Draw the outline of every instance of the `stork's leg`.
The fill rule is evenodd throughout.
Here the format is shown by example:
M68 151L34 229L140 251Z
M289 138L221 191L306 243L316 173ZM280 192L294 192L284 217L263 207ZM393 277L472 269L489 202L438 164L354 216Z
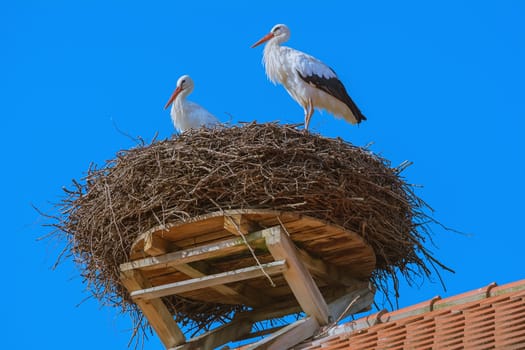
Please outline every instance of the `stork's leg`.
M305 130L308 130L309 125L311 117L312 117L314 110L313 106L312 101L311 99L308 99L308 103L306 108L305 109Z

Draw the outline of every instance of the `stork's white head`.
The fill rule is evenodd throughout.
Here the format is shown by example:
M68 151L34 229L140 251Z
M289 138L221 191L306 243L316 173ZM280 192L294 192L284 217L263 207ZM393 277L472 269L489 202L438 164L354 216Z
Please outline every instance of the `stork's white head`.
M268 34L261 38L261 39L251 46L251 48L253 48L265 42L269 41L273 42L277 44L280 44L287 41L290 37L290 31L288 27L284 24L276 24L271 30Z
M190 76L188 75L183 75L178 79L176 88L175 90L166 104L164 108L165 109L167 109L175 100L179 94L183 97L187 96L189 94L193 91L194 87L194 83Z

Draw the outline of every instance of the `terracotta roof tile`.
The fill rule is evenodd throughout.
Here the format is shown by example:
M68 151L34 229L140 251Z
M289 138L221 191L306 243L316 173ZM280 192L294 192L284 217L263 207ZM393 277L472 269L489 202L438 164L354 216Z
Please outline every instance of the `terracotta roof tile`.
M421 303L389 313L381 312L333 328L326 337L307 342L297 346L296 349L321 349L325 350L346 349L356 350L365 349L448 349L525 349L525 280L499 286L494 283L482 288L444 299L437 297Z

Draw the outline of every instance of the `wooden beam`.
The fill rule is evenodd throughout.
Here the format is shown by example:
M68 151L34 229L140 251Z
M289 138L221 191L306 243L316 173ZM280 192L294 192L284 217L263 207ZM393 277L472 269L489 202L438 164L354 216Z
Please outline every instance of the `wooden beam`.
M146 234L144 241L144 252L151 256L156 256L164 254L168 252L170 243L169 241L160 237L154 233L150 232L151 233Z
M185 337L165 305L159 298L146 301L144 300L137 300L136 303L142 311L164 345L167 349L168 348L185 343ZM152 286L149 283L142 275L139 271L126 271L121 273L121 280L125 287L131 292Z
M224 215L224 229L237 236L241 234L241 233L245 235L258 229L260 227L256 223L247 219L245 215L241 214L233 214L229 215Z
M247 248L242 237L236 237L234 238L183 250L162 255L145 258L121 264L120 267L121 271L126 271L136 269L151 269L168 267L216 257L223 256L242 251ZM258 240L262 240L262 231L257 231L245 236L246 240L252 244L256 244Z
M311 315L306 317L278 330L271 335L249 346L244 350L279 349L287 349L296 345L302 341L315 335L320 326L316 319ZM374 290L368 287L353 291L336 300L328 305L329 312L334 321L342 318L343 314L350 314L358 312L366 308L373 302ZM328 332L329 329L324 331Z
M286 302L276 303L272 305L268 305L267 307L253 311L245 311L246 317L255 322L271 319L283 317L290 314L297 313L302 311L301 307L295 303L293 304L288 301Z
M301 306L297 304L297 300L290 300L288 301L270 304L266 304L267 306L262 308L258 308L252 311L243 312L244 316L255 322L271 319L283 317L287 315L298 313L302 311ZM329 313L335 321L339 315L332 304L337 301L344 304L346 307L355 295L353 295L351 300L346 303L344 298L349 294L355 292L355 290L348 290L352 288L346 288L344 289L340 287L334 288L330 288L323 290L325 297L325 301L329 303L328 305ZM363 293L363 291L369 291L372 295L372 299L374 291L369 290L368 283L364 283L361 287L359 293ZM368 307L368 305L364 305L362 309L357 311L358 312ZM359 303L366 302L367 299L361 299ZM350 314L353 310L353 308L346 313Z
M320 325L326 325L329 321L329 314L327 305L321 293L307 269L297 256L296 249L290 238L283 232L279 226L276 226L262 231L266 241L266 245L273 257L277 260L286 260L289 268L283 274L298 302L306 314L314 317Z
M187 292L188 291L210 287L222 284L230 283L263 276L266 274L273 275L287 271L286 260L279 260L273 262L225 272L178 282L168 284L135 291L131 293L131 297L136 300L148 300L174 294Z
M258 337L262 337L275 332L285 327L287 325L281 325L273 327L261 329L240 337L235 340L237 341L241 341L251 339Z
M363 281L358 280L354 278L348 277L348 274L343 271L339 268L333 265L326 263L320 259L311 257L306 251L297 248L297 254L299 258L307 268L311 274L316 276L327 282L329 284L334 284L346 286L348 287L353 286L359 286L363 284Z
M258 350L262 349L269 350L275 350L288 349L308 338L314 335L320 326L316 319L312 316L308 316L284 327L271 335L245 348L245 350Z
M229 323L220 326L212 330L190 340L185 344L169 349L170 350L186 350L209 349L214 349L230 341L233 341L246 336L250 333L252 326L252 322L244 317L240 319L235 319Z
M210 287L225 296L231 304L236 298L238 302L243 301L241 302L246 303L249 299L241 295L236 291L232 288L225 285L217 285L212 287ZM205 277L206 273L202 272L201 270L194 267L188 264L181 264L174 267L177 268L176 269L193 279L198 278Z
M360 312L368 307L372 304L374 300L374 296L375 292L371 286L367 286L367 287L357 290L348 293L332 302L328 306L329 312L334 322L348 315Z
M247 285L242 286L242 290L239 288L235 288L225 285L217 285L212 287L210 287L223 295L232 302L229 302L232 304L237 304L241 303L250 306L266 305L272 302L272 299L259 291ZM191 278L198 278L203 277L209 274L212 268L207 262L201 261L198 266L187 264L180 264L173 267Z

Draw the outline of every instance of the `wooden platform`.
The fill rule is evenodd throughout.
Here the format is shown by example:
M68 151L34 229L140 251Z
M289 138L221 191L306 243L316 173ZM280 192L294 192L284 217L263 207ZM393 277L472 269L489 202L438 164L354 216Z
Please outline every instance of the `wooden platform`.
M285 340L298 342L312 335L321 327L339 318L343 313L356 312L368 307L373 300L373 292L367 283L375 266L375 253L358 234L317 219L292 213L263 210L233 210L217 212L194 218L186 222L157 227L139 236L132 247L131 261L121 265L122 281L157 333L167 349L213 348L234 339L248 336L253 322L279 317L304 310L307 317L264 339L252 348L282 347ZM198 301L245 305L253 310L241 314L232 322L197 338L186 340L160 297L174 295Z

